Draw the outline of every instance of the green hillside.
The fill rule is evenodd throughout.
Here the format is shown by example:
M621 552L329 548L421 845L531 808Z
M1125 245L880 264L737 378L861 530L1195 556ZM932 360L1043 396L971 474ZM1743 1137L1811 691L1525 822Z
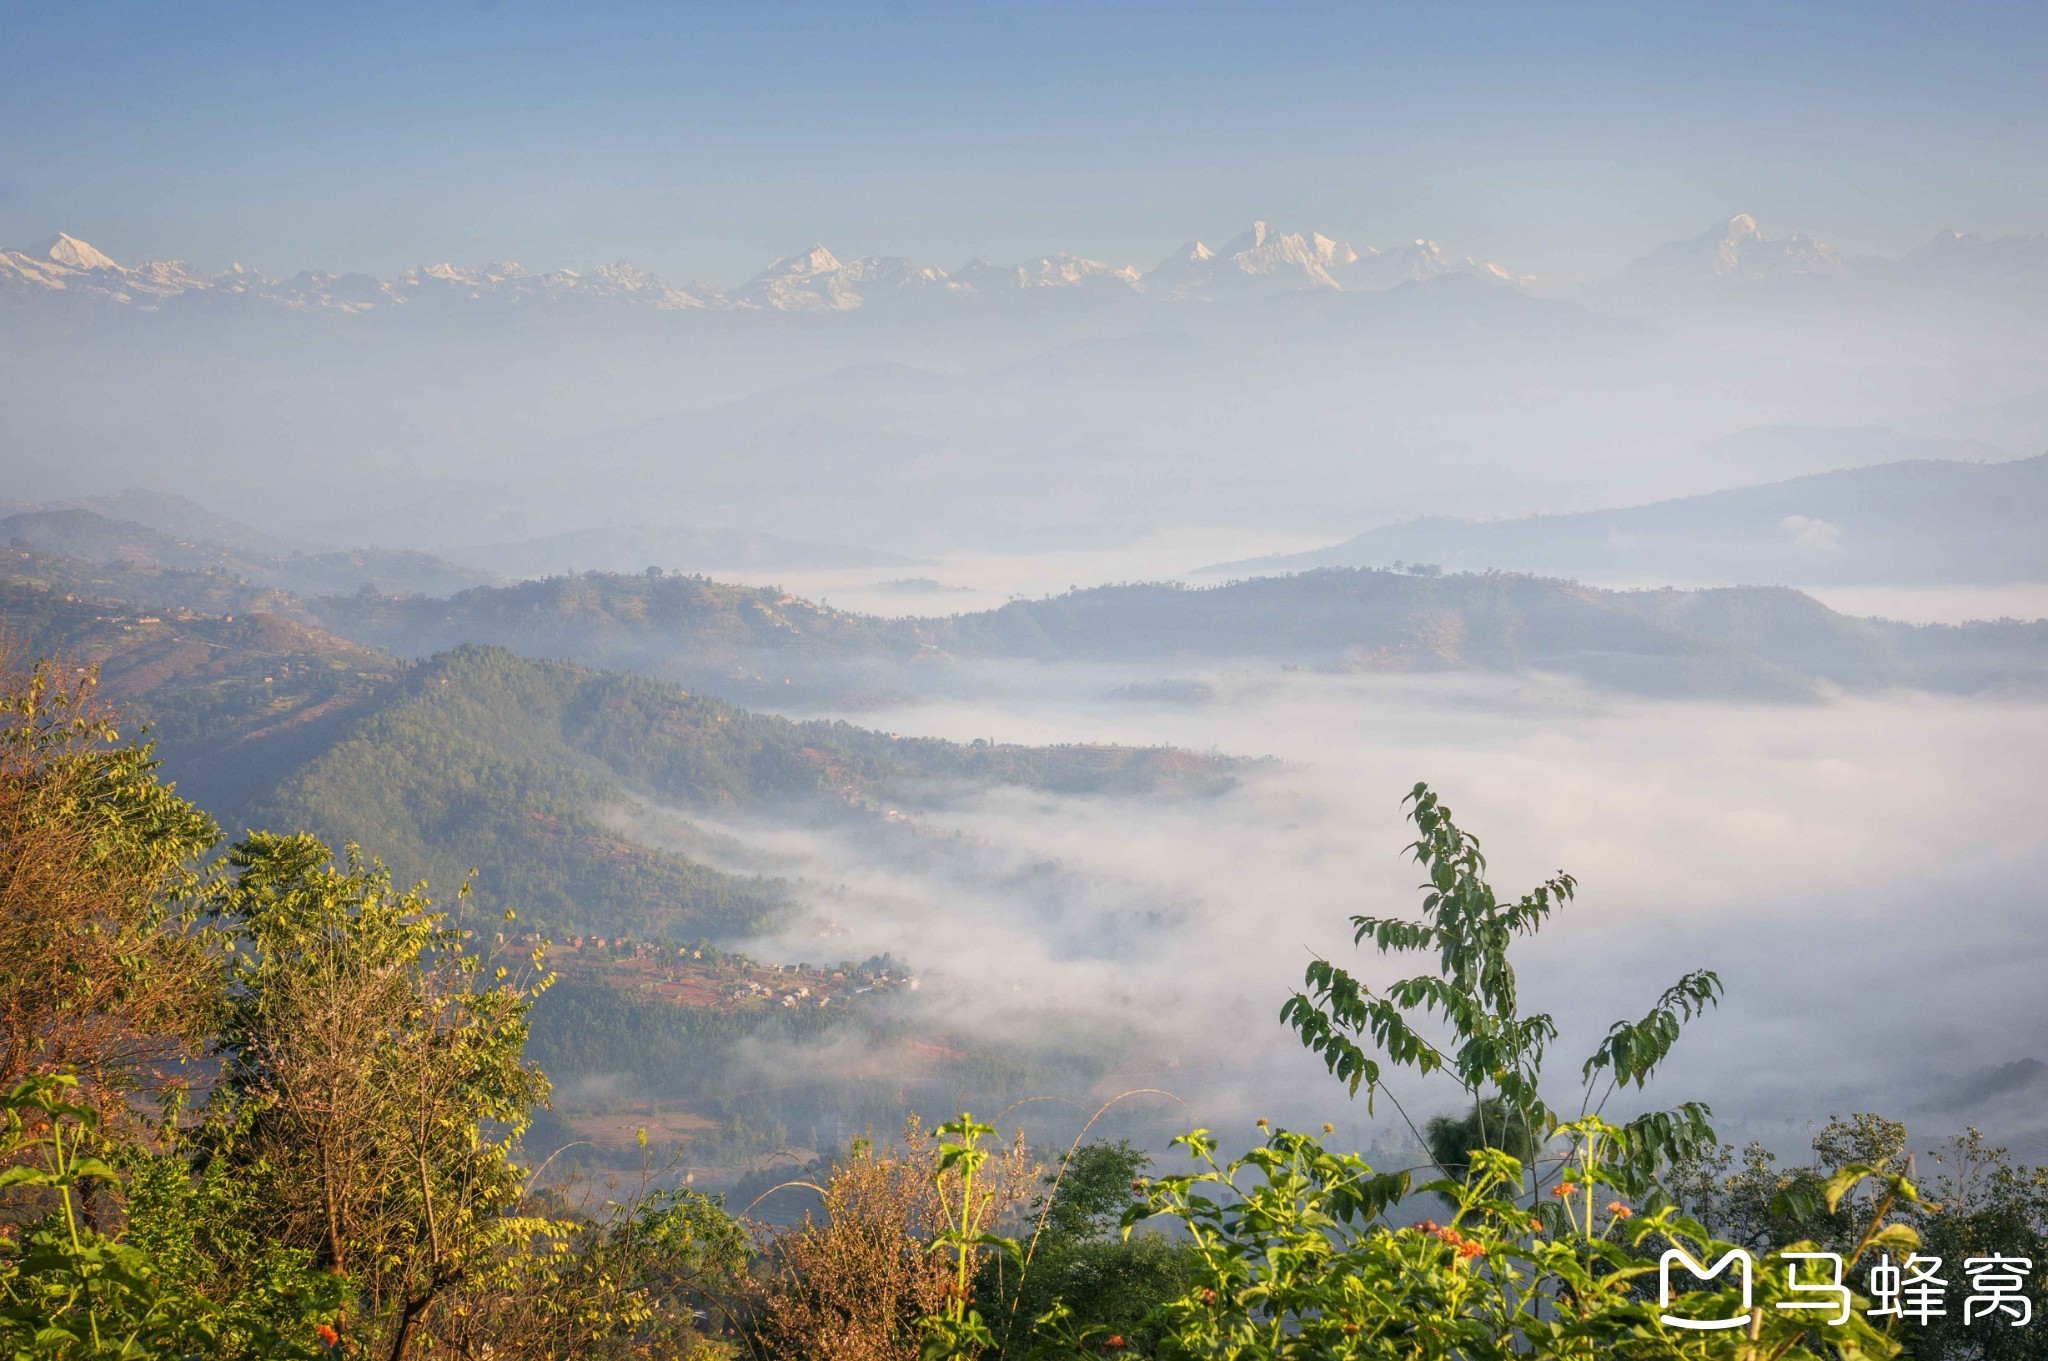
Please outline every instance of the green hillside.
M736 586L695 576L585 573L465 591L447 600L382 595L323 598L310 603L326 626L345 636L401 656L424 656L466 643L493 644L532 657L557 658L671 679L745 702L846 701L894 695L920 673L944 662L937 645L918 624L883 620L838 611L768 588Z
M635 844L597 819L598 811L644 799L682 810L750 809L785 818L881 817L892 804L928 802L949 788L1003 783L1081 791L1202 790L1227 782L1232 763L1173 751L1099 747L1019 748L893 737L840 722L799 722L753 713L658 681L524 659L498 648L467 646L408 669L371 714L262 801L251 815L261 824L299 826L381 847L396 868L445 882L478 865L477 900L487 911L510 905L550 926L684 936L737 934L756 929L781 908L782 893L761 881L733 879L669 853Z

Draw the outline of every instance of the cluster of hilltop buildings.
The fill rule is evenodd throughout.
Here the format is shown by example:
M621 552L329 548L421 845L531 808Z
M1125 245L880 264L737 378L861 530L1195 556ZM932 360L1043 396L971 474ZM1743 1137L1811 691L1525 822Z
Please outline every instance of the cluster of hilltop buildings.
M548 945L552 961L573 970L620 967L674 1000L696 1005L762 1002L789 1008L825 1008L835 1001L869 993L916 989L920 981L884 955L859 964L847 959L837 966L812 967L808 964L762 964L742 954L729 954L705 943L677 946L610 936L574 934ZM497 944L531 952L545 941L535 932L509 937L500 933Z

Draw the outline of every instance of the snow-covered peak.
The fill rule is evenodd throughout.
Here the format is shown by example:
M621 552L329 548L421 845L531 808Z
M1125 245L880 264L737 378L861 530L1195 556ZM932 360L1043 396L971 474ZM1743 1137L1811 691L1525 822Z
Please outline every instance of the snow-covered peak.
M821 244L801 255L785 257L735 291L730 298L735 305L785 311L850 311L885 296L945 289L949 283L945 271L897 257L872 256L844 263Z
M1214 252L1198 241L1159 264L1145 276L1146 291L1168 297L1197 298L1292 291L1301 288L1338 288L1328 272L1329 265L1354 261L1359 255L1350 247L1317 234L1276 233L1265 220L1257 220Z
M1254 296L1303 290L1379 291L1405 282L1455 274L1522 287L1531 281L1495 265L1446 255L1434 242L1423 240L1384 252L1369 246L1357 247L1317 232L1281 232L1261 219L1213 253L1198 244L1167 259L1144 277L1145 291L1159 297L1190 299Z
M763 276L779 274L806 276L815 276L835 272L842 268L841 262L822 243L813 246L808 252L779 260L766 271Z
M120 272L121 268L116 262L89 244L71 236L67 233L61 232L31 248L31 254L71 269L84 270L103 270Z
M1269 232L1268 224L1262 220L1253 222L1247 230L1229 241L1221 248L1220 253L1226 256L1258 251L1265 245Z
M1361 258L1359 251L1346 243L1337 242L1318 233L1313 233L1310 238L1310 249L1317 262L1327 268L1334 266L1340 267L1352 264ZM1371 247L1367 247L1365 254L1377 254Z
M1843 262L1834 248L1801 233L1777 239L1765 235L1751 214L1739 213L1689 239L1665 243L1626 267L1620 282L1628 287L1662 289L1735 285L1799 277L1835 277L1843 273Z

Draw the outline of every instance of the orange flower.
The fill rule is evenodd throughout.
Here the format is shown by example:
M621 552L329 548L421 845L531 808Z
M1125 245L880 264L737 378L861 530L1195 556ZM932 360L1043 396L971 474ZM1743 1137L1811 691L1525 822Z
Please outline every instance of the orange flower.
M1606 1208L1610 1214L1619 1219L1625 1219L1632 1216L1633 1212L1631 1208L1618 1200L1609 1202Z
M1480 1244L1471 1240L1464 1240L1457 1245L1457 1250L1461 1259L1467 1259L1483 1254L1484 1250Z
M1533 1216L1528 1219L1528 1225L1531 1231L1540 1232L1543 1228L1543 1222L1538 1218Z
M1122 1348L1124 1344L1122 1337L1117 1334L1112 1334L1105 1339L1105 1347L1111 1350L1117 1350Z
M1563 1199L1573 1194L1576 1188L1568 1184L1561 1184L1553 1188L1551 1195L1555 1198Z
M332 1327L326 1324L320 1324L315 1329L316 1335L322 1344L331 1348L338 1344L339 1337L337 1331Z

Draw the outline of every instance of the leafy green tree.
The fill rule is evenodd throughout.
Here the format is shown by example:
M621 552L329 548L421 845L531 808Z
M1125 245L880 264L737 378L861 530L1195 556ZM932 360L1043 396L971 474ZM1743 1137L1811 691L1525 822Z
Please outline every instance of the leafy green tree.
M1473 1153L1485 1147L1505 1152L1527 1167L1535 1164L1538 1156L1538 1139L1519 1113L1499 1097L1489 1097L1477 1103L1463 1117L1444 1115L1431 1118L1424 1127L1425 1143L1433 1162L1450 1178L1462 1180L1469 1174Z
M313 837L258 833L232 847L228 859L236 874L218 893L218 912L236 950L220 1047L224 1067L217 1099L246 1120L247 1135L230 1150L258 1187L268 1235L311 1252L319 1266L352 1278L360 1312L350 1326L400 1361L424 1344L436 1304L505 1270L512 1245L549 1229L545 1221L513 1213L524 1193L524 1175L512 1158L515 1138L548 1091L544 1077L521 1059L533 989L508 980L503 965L485 977L484 962L420 891L396 892L386 872L351 849L342 865Z
M0 1240L0 1355L42 1361L209 1359L213 1361L308 1361L326 1354L347 1283L308 1269L307 1256L254 1240L238 1241L227 1255L192 1251L202 1230L177 1223L180 1212L201 1211L193 1219L218 1228L224 1221L209 1200L236 1192L219 1182L192 1187L181 1173L131 1189L127 1234L103 1233L85 1221L82 1195L90 1186L118 1187L122 1181L100 1134L99 1111L72 1100L77 1080L66 1075L30 1078L0 1098L6 1124L0 1139L0 1190L39 1193L50 1209L18 1242ZM199 1268L216 1264L230 1268L226 1280Z
M1143 1172L1152 1162L1151 1154L1124 1139L1085 1142L1074 1148L1063 1168L1045 1175L1045 1190L1034 1207L1042 1221L1041 1242L1045 1244L1072 1243L1109 1236L1119 1224Z
M989 1318L1002 1320L1002 1353L1024 1355L1032 1342L1035 1322L1057 1306L1138 1346L1150 1337L1146 1320L1161 1306L1191 1288L1198 1262L1188 1243L1155 1233L1120 1234L1123 1215L1138 1195L1152 1155L1124 1139L1084 1142L1072 1150L1063 1169L1048 1173L1029 1219L1042 1225L1030 1242L1022 1279L1004 1290L995 1272L985 1267L978 1292Z
M1476 1149L1525 1140L1545 1144L1564 1124L1542 1093L1542 1063L1558 1029L1547 1013L1523 1014L1510 949L1516 938L1535 934L1576 892L1576 880L1562 872L1513 902L1502 902L1486 879L1478 838L1460 829L1435 793L1418 783L1404 800L1417 834L1409 852L1427 870L1422 918L1353 916L1355 942L1371 941L1381 954L1433 953L1437 968L1376 990L1340 966L1318 958L1306 970L1304 987L1283 1006L1280 1017L1354 1094L1363 1086L1370 1099L1387 1092L1380 1057L1424 1076L1440 1072L1455 1078L1472 1104L1472 1128L1458 1139ZM1582 1067L1579 1113L1598 1112L1621 1086L1643 1086L1677 1041L1684 1024L1718 1002L1723 987L1713 971L1688 973L1665 992L1638 1022L1617 1022ZM1656 1168L1712 1144L1708 1107L1690 1101L1673 1110L1648 1112L1603 1132L1599 1160L1617 1189L1638 1195L1648 1190ZM1569 1160L1560 1155L1547 1171L1532 1165L1526 1191L1532 1198ZM1428 1035L1434 1017L1451 1033L1441 1042Z

